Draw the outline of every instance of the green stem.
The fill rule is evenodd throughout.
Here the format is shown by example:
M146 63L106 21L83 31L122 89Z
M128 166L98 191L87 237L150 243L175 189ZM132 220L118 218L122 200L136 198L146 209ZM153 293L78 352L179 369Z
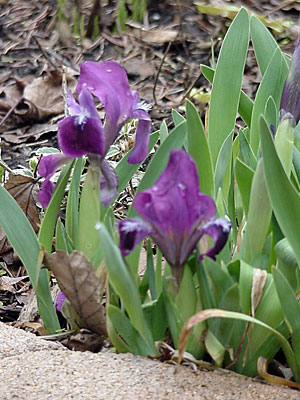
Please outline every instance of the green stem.
M100 181L101 173L99 164L90 160L91 162L81 194L79 214L79 230L78 249L84 253L91 262L99 244L99 236L95 227L96 223L100 221Z

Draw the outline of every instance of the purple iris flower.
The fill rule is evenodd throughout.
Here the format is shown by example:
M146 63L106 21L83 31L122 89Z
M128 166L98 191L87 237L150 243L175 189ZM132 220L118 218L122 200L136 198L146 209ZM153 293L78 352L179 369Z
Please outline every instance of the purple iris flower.
M121 129L128 120L138 118L135 146L128 159L128 163L135 164L143 161L147 154L151 124L151 120L148 112L150 107L144 103L139 103L139 94L135 91L131 91L125 70L118 63L111 61L106 61L101 63L93 62L86 62L81 65L80 75L76 91L78 95L78 104L72 94L68 92L67 103L71 115L59 122L58 139L59 145L65 156L72 158L80 157L84 155L88 156L91 164L101 169L102 175L100 184L101 192L101 201L107 206L117 193L118 179L114 169L105 161L105 157L110 147L117 137ZM52 167L53 160L48 156L42 159L43 168L52 173L43 174L38 168L40 175L46 178L40 192L40 201L44 207L48 205L54 186L50 179L56 169L45 166L49 163ZM93 100L92 93L96 96L104 106L106 112L104 127L102 123Z
M226 243L231 227L231 222L221 218L215 219L216 209L215 203L211 197L200 192L198 174L194 160L182 150L172 150L167 167L152 187L137 194L133 203L135 208L142 218L131 218L121 221L119 225L121 255L126 256L137 246L142 239L149 235L157 243L172 269L179 283L182 274L183 268L189 256L203 235L210 235L214 241L213 246L205 253L200 256L208 256L215 259L215 255L219 253Z
M286 118L291 119L294 126L298 124L300 117L300 39L296 46L292 57L291 64L283 89L280 106L280 120Z
M56 299L56 309L61 312L63 304L66 298L66 295L61 291L59 291Z
M100 63L89 61L81 64L80 75L77 87L75 92L80 93L85 85L100 101L104 106L106 113L106 118L104 130L105 149L103 154L106 154L110 146L116 139L121 129L129 119L138 119L135 148L133 150L128 160L129 163L134 164L143 161L147 154L151 124L151 120L148 114L149 109L149 105L139 101L139 96L137 91L131 91L126 72L118 63L111 61L107 61Z
M38 172L40 176L46 178L42 184L41 189L39 192L38 198L43 208L47 207L51 199L52 194L54 189L54 184L50 180L54 173L63 165L70 161L70 158L61 153L53 154L47 156L43 156L40 161L38 167Z

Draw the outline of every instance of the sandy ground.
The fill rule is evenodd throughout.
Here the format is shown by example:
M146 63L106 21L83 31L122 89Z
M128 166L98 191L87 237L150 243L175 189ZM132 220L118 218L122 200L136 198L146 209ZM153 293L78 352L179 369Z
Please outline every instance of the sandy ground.
M176 366L177 374L174 366L127 354L115 354L107 352L95 354L88 352L83 353L70 351L64 348L60 344L47 341L18 329L0 323L0 396L1 400L20 399L24 400L69 399L109 400L162 399L238 399L242 400L247 399L300 399L299 392L288 388L273 386L250 379L219 371L213 371L199 370L195 372L189 367L181 366Z

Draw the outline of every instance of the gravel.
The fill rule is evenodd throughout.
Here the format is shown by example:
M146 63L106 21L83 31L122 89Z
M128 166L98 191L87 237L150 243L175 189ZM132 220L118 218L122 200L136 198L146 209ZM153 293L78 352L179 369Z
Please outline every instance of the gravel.
M4 400L16 399L29 400L63 399L100 400L170 399L174 400L195 399L273 399L300 399L299 392L288 388L268 385L251 379L220 371L198 370L194 372L191 367L171 365L128 354L116 354L109 352L104 352L96 354L88 352L73 352L63 348L60 344L47 341L18 329L0 323L0 398Z

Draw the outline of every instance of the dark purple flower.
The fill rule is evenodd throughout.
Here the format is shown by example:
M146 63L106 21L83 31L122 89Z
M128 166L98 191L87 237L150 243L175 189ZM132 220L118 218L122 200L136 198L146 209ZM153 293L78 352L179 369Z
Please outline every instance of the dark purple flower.
M128 120L134 118L138 119L135 146L127 161L133 164L143 161L147 154L151 122L148 112L149 106L144 103L138 103L139 97L137 91L131 91L125 70L117 63L112 61L100 62L86 62L81 65L81 71L76 91L78 95L78 104L72 94L68 92L67 103L71 115L59 122L58 139L60 148L66 156L73 158L88 155L91 164L101 169L102 175L100 184L101 190L101 201L107 206L117 193L118 187L118 179L114 170L104 159L110 147L117 137L121 129ZM50 181L51 174L39 174L47 179L42 186L41 201L43 207L48 206L54 186ZM98 113L91 92L103 103L105 110L105 125L103 126ZM43 162L47 164L51 160Z
M143 219L137 218L126 219L120 222L119 226L120 240L120 248L123 256L128 255L145 236L150 235L160 248L173 270L176 277L180 280L183 267L191 253L203 235L210 235L214 241L213 246L204 254L215 259L215 255L219 253L225 244L231 227L231 222L222 218L214 219L216 212L215 204L212 198L200 192L198 174L194 160L182 150L171 150L168 165L155 184L151 188L137 194L133 204L136 209Z
M291 119L294 125L298 124L300 117L300 39L296 46L293 54L289 71L283 88L280 106L280 120L287 118Z
M81 92L84 85L97 97L104 106L106 113L106 119L104 128L105 144L105 149L104 154L106 154L110 146L116 139L121 129L128 120L138 118L138 122L136 136L136 144L128 160L129 163L134 164L143 161L147 154L151 122L150 118L148 114L149 106L144 103L138 103L139 97L138 92L129 90L130 88L126 72L118 63L112 61L96 62L88 61L81 64L80 75L76 90L77 94Z
M71 93L68 93L67 105L68 104L71 116L66 118L59 122L58 139L60 148L67 156L75 158L90 153L104 156L105 152L105 145L104 130L91 94L84 83L78 97L79 103L76 103Z

